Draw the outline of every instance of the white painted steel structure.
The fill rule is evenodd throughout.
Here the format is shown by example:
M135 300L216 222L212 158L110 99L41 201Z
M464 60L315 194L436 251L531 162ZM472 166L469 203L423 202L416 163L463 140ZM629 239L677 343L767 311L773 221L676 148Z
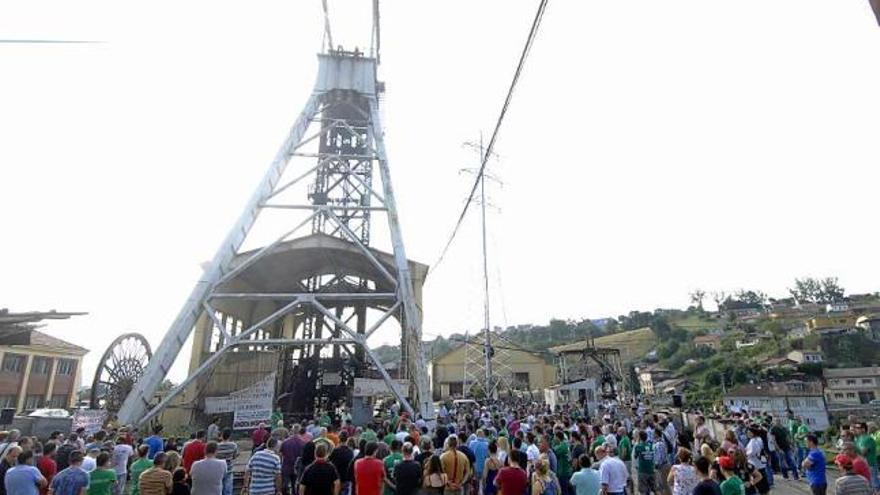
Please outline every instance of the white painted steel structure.
M224 240L157 348L143 376L126 399L117 415L120 422L141 424L157 415L191 384L220 362L225 353L256 343L281 346L332 346L353 345L361 349L406 409L433 419L424 352L421 345L421 312L416 302L410 266L405 252L380 121L378 97L382 86L376 79L376 60L355 52L333 51L320 55L318 77L312 94L241 215ZM321 292L250 293L223 289L223 285L275 250L302 228L317 222L351 244L386 281L393 291L365 293ZM221 337L217 350L201 363L187 379L155 405L152 400L203 312L207 314ZM368 200L358 204L321 203L313 199L312 204L283 204L275 202L288 189L323 172L332 165L337 175L343 167L344 180L382 206L371 206ZM416 403L415 409L396 381L391 379L377 356L367 345L366 339L393 316L400 322L405 370L411 386L408 396ZM271 338L255 341L256 332L266 329L287 315L308 307L333 323L342 332L325 338ZM311 213L305 220L284 231L276 240L250 254L241 263L242 247L261 212L269 208L281 210L303 210ZM236 333L230 331L220 320L212 303L223 299L252 300L263 299L278 302L278 309ZM369 224L364 220L367 232L356 233L357 221L374 212L386 213L394 264L393 269L380 262L368 246ZM357 331L327 306L334 302L354 300L384 308L382 316L365 331ZM366 141L368 150L363 156L322 155L303 152L303 145L316 140L327 139L329 129L363 145ZM340 95L352 95L368 104L359 118L367 124L358 131L344 119L327 119L327 109L339 103ZM379 191L346 166L348 159L377 163L382 187ZM293 156L318 158L318 163L289 181L281 183L286 169ZM310 127L319 121L321 129L309 135Z

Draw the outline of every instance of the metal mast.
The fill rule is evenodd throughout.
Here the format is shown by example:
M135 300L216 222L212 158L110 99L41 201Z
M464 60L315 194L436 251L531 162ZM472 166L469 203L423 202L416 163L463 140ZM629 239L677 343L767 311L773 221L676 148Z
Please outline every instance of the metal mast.
M473 395L480 391L486 397L497 398L500 387L508 391L521 387L514 380L512 369L509 364L511 356L509 351L516 347L508 343L499 335L492 332L490 304L491 298L489 282L487 223L487 211L488 200L486 194L485 182L487 178L498 181L484 172L478 177L481 209L481 250L483 275L483 319L481 332L472 339L465 335L465 354L463 390ZM482 133L478 143L465 143L466 146L472 147L479 152L479 160L481 164L488 158L483 155L488 152L483 145ZM478 170L464 169L467 173Z
M433 418L424 352L421 343L421 312L416 300L411 268L405 252L380 120L379 97L384 85L376 80L377 61L357 51L332 50L319 56L319 71L313 93L248 203L189 296L153 356L143 376L123 403L117 418L123 423L142 423L156 416L195 380L204 379L228 352L271 347L283 350L280 387L300 401L316 405L325 396L324 387L346 387L370 362L406 409ZM293 285L295 290L242 291L237 286L238 277L280 251L289 242L308 238L322 253L319 266L306 279L277 281ZM153 397L195 326L203 320L218 339L216 346L205 344L211 351L183 383L154 404ZM391 318L400 321L403 377L411 379L409 394L393 381L367 343L367 339ZM254 251L240 251L259 215L268 209L305 214L306 218L288 225L276 240ZM274 311L229 329L222 304L253 304L253 300L271 304ZM373 213L386 214L392 254L386 261L370 246L370 219ZM284 173L293 158L317 162L287 181ZM308 204L284 198L298 185L309 183ZM295 322L292 334L282 334L282 320L289 317ZM293 234L311 224L311 236L293 239ZM367 324L366 308L382 311L380 316ZM327 363L336 363L331 384L326 376ZM377 167L382 188L374 188L372 171ZM359 269L350 268L352 255L361 260ZM345 253L348 265L333 257ZM317 145L317 152L305 151L308 144Z
M485 363L485 370L484 389L487 397L494 397L497 395L492 370L492 356L493 352L491 340L489 283L488 270L486 218L485 174L480 175L482 250L484 289L484 326L483 330L484 338L484 347L483 351ZM480 158L482 163L484 151L482 133L481 133L479 145Z

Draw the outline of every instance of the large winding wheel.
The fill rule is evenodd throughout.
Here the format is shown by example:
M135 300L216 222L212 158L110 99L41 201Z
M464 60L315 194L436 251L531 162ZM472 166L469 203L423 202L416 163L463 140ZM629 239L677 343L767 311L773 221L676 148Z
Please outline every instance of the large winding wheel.
M105 409L113 413L117 412L137 381L141 378L152 355L150 345L140 333L128 333L120 336L112 342L102 357L96 372L92 385L90 407L94 409Z

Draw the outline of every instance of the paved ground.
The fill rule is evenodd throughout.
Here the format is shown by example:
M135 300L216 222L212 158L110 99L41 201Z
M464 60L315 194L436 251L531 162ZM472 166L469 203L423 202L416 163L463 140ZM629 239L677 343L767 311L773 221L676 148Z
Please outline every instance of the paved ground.
M771 490L771 495L812 495L810 487L807 481L802 478L799 482L792 479L786 480L780 475L774 475L774 485ZM834 494L833 484L837 477L837 470L828 470L826 474L829 486L827 492L829 494Z

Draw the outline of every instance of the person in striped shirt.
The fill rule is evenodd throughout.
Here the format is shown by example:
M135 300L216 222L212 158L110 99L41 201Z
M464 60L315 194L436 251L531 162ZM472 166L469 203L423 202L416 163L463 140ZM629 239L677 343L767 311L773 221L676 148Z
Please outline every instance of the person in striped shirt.
M221 440L218 445L217 449L216 458L223 460L227 463L227 471L223 481L222 495L232 495L233 481L233 464L239 453L238 444L231 440L232 432L231 428L224 428L220 435Z
M271 495L280 494L282 486L281 473L281 460L277 453L279 445L278 439L274 438L270 438L266 442L266 448L253 454L248 463L243 486L250 495Z
M164 452L159 452L153 458L153 467L145 471L139 476L138 481L139 491L140 495L165 495L171 492L173 484L172 472L164 469L166 455Z

